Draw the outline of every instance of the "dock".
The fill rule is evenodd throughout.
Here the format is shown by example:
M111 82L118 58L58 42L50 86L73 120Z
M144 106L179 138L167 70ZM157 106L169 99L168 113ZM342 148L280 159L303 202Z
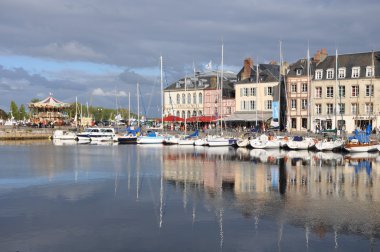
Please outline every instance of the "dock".
M9 127L1 126L0 129L0 141L17 140L39 140L48 139L52 138L54 129L50 128L43 128L13 127Z

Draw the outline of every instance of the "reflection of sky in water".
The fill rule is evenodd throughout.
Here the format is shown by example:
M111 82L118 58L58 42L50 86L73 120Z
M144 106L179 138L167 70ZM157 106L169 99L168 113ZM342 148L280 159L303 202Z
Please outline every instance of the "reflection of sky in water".
M356 169L353 165L362 163L363 157L349 157L334 153L330 153L237 150L228 148L189 148L154 146L54 146L49 144L36 146L0 146L0 159L5 161L0 173L0 251L197 251L332 251L353 251L378 249L380 218L380 178L375 157L371 156L371 172L369 176L365 168Z

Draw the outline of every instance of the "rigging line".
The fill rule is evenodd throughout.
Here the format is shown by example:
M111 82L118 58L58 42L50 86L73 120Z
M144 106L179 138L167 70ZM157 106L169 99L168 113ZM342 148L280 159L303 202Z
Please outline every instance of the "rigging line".
M141 99L141 102L143 107L145 118L147 114L146 111L145 105L143 99ZM142 98L141 89L140 87L139 90L138 89L140 97Z

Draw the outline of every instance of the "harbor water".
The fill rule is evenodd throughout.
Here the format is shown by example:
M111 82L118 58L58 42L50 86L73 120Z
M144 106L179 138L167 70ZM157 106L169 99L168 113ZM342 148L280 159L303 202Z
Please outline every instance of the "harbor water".
M380 227L380 167L377 162L380 158L379 153L347 154L324 152L237 149L230 147L211 147L143 145L95 145L45 141L1 142L0 147L1 168L0 173L0 251L63 251L259 251L380 251L379 239Z

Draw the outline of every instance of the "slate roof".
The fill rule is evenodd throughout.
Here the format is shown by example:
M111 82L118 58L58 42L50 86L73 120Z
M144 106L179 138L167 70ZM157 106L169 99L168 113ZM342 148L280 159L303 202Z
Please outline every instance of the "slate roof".
M360 78L366 78L366 66L372 66L372 52L365 52L363 53L358 53L338 55L338 69L342 67L346 67L346 75L344 79L351 79L352 73L352 67L360 67ZM335 66L336 62L335 55L325 57L327 58L321 62L317 65L315 70L321 69L324 70L322 80L326 80L326 69L334 69L335 74ZM380 77L380 52L378 51L373 53L375 73L375 77Z
M259 78L258 82L260 83L273 82L278 82L279 80L279 73L280 69L279 65L269 64L259 64ZM256 78L257 74L256 72L257 66L253 66L252 68L251 66L251 73L250 78L247 78L241 81L241 77L244 71L244 67L240 70L237 76L237 84L250 83L256 83Z
M191 90L216 89L218 84L217 81L217 74L221 75L215 71L208 71L210 72L200 73L193 77L186 77L182 78L167 86L164 90L167 91L176 91L185 90L185 78L186 80L186 90ZM236 73L231 72L227 71L223 73L224 80L223 83L223 89L234 89L234 84L236 81Z
M287 77L298 77L307 76L307 59L299 59L298 61L294 63L289 66L289 70L287 74ZM311 77L314 73L315 69L315 62L313 62L313 59L310 59L310 69ZM299 75L297 75L297 70L299 70L301 71Z

